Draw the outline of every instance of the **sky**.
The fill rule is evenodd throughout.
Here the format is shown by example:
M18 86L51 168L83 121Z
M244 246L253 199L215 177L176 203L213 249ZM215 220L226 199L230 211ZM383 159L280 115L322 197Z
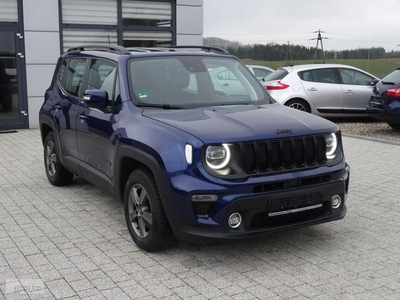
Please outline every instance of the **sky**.
M280 44L302 45L306 47L316 47L317 40L310 40L317 37L316 31L321 30L325 33L321 33L324 50L346 50L362 48L383 47L387 51L400 51L400 24L399 20L400 0L279 0L203 0L204 25L203 30L203 37L218 37L233 41L238 41L244 44L265 44L273 42Z

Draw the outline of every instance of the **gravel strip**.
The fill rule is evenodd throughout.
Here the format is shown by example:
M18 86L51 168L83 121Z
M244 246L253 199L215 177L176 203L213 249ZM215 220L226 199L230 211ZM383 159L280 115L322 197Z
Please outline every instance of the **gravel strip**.
M387 123L378 121L371 118L345 118L343 119L331 119L331 121L337 124L340 128L342 133L361 136L370 137L384 140L389 141L400 142L400 131L395 130L390 127Z

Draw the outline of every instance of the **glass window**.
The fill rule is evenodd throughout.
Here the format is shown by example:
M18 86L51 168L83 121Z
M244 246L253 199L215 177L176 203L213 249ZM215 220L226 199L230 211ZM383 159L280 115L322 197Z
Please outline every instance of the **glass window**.
M64 59L61 65L59 73L58 78L59 81L62 86L64 85L65 77L67 66L67 61L65 60Z
M161 45L168 46L172 44L172 32L148 31L123 31L123 47L148 47Z
M208 106L213 104L235 105L233 104L254 102L263 103L268 103L268 97L262 87L254 76L246 70L246 67L236 60L230 59L212 58L208 58L196 56L175 56L171 57L144 59L135 58L130 60L130 85L132 96L136 104L173 105L181 107ZM225 74L229 80L219 79L218 75Z
M118 39L117 38L117 30L105 30L97 29L99 30L79 29L63 29L63 47L65 52L70 48L86 44L93 44L91 45L100 44L117 44Z
M257 68L253 68L254 73L257 78L258 79L260 80L264 78L273 72L263 69Z
M115 97L114 89L117 70L117 65L114 63L106 60L98 59L92 59L90 65L88 77L88 84L87 89L97 89L106 91L108 95L110 102L110 106Z
M3 22L18 22L18 5L17 0L8 0L6 1L0 1L0 21Z
M327 69L320 69L312 70L311 72L313 80L313 82L326 83L337 83L336 80L335 73L334 69L330 69L326 68Z
M370 85L370 84L372 80L374 78L364 73L351 69L339 69L343 84L356 85Z
M85 67L86 63L86 59L80 58L72 58L74 59L70 59L67 72L66 81L64 87L65 91L69 94L77 97L81 95L82 93L82 84Z
M62 16L64 24L90 24L113 25L117 24L117 0L87 0L83 1L77 0L62 0Z
M394 71L382 79L382 82L393 82L395 84L400 84L400 70L396 70Z
M161 27L171 27L171 3L165 2L136 1L128 0L122 0L122 25L139 25Z

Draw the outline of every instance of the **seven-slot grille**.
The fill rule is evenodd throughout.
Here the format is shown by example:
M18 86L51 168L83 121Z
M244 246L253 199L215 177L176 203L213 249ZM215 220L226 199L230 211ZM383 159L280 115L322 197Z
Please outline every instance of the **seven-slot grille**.
M326 145L324 136L308 136L304 137L277 139L265 141L260 141L242 144L244 167L245 172L249 174L260 172L273 172L287 169L298 168L303 168L309 166L320 165L326 163Z

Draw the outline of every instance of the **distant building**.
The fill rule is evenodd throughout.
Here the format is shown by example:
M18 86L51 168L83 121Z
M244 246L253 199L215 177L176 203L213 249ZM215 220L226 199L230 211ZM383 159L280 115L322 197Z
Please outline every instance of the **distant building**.
M38 112L43 100L43 96L51 81L55 65L60 54L71 47L84 44L108 43L129 46L177 45L187 44L194 45L203 45L203 0L43 0L0 0L0 66L7 75L8 79L1 84L12 90L12 107L0 105L0 130L24 128L35 128L39 127Z

